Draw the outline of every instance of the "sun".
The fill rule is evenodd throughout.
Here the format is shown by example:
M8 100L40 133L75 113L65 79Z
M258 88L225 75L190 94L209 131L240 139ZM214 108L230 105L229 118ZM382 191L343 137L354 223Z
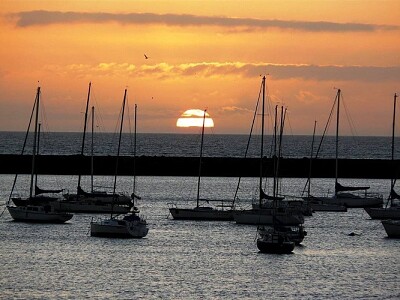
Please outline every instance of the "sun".
M177 121L176 124L177 127L203 127L204 112L205 114L204 127L214 127L214 122L213 120L208 113L202 110L198 109L189 109L184 112Z

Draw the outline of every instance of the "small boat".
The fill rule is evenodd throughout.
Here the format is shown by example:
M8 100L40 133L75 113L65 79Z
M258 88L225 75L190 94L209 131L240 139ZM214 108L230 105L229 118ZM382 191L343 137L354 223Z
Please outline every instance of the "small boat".
M285 233L273 230L269 232L262 232L260 236L257 239L257 247L261 253L280 254L289 254L293 252L295 245L295 243L289 240L288 236Z
M149 229L147 225L147 221L138 215L139 211L134 209L130 214L127 214L121 218L117 218L113 217L106 219L94 222L93 220L91 223L91 236L98 237L125 238L141 238L145 237L148 233Z
M383 203L383 199L382 195L375 193L368 193L369 186L344 186L338 182L339 174L338 162L339 148L339 125L340 109L341 91L342 90L338 89L332 111L332 113L336 104L336 123L335 154L335 191L334 195L326 197L315 197L323 203L328 204L341 205L350 208L380 207L382 207ZM331 119L331 114L327 123L328 125Z
M381 219L381 220L385 219L400 220L400 205L399 201L400 199L400 195L398 195L394 189L396 181L396 170L392 170L393 175L391 179L391 183L389 197L388 201L385 207L373 208L365 208L365 210L372 219ZM395 92L394 97L393 122L392 129L392 140L391 155L391 159L394 166L394 156L395 150L394 152L395 136L395 128L396 106L397 95Z
M61 213L54 211L51 205L38 206L30 205L26 205L24 206L7 206L9 212L11 216L15 221L19 221L37 223L63 223L69 220L73 217L73 214L65 213Z
M31 117L31 121L34 112L35 114L35 118L33 139L32 164L30 182L29 197L25 198L17 197L12 197L17 179L17 174L15 177L8 202L6 206L12 218L17 221L48 223L63 223L71 219L74 215L65 213L55 212L51 204L54 200L54 197L47 197L41 194L56 192L58 191L41 190L37 187L36 156L38 155L40 127L39 120L39 115L40 95L41 93L40 88L38 86ZM31 123L30 121L28 128L23 147L22 154L23 154L27 139ZM12 206L10 201L13 201L16 206Z
M196 207L192 208L179 208L174 204L170 204L169 212L175 220L187 220L220 221L229 221L233 220L233 202L229 201L230 205L225 204L226 200L204 200L204 202L221 202L220 206L221 210L215 207L205 206L200 206L200 194L201 174L202 158L203 148L204 132L206 116L208 115L206 110L204 110L201 138L200 154L199 165L199 171L197 187Z
M382 224L389 238L400 238L400 220L381 220Z
M139 215L139 210L135 207L133 202L133 207L129 214L121 217L114 217L112 211L110 218L96 221L91 220L90 228L91 236L100 237L123 238L142 238L146 236L149 230L146 220ZM114 181L113 194L115 194L118 170L118 162L120 151L122 133L126 100L127 90L125 89L122 107L121 119L117 155L117 160ZM137 105L135 105L135 122L134 129L135 127L134 138L134 159L136 156L136 121ZM135 193L135 167L134 169L134 177L132 199L139 198Z

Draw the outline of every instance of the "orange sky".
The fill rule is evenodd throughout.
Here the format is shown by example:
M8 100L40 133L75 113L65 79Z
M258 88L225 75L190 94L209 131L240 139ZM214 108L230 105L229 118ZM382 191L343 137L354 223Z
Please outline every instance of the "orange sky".
M104 121L104 131L113 131L126 86L130 104L138 103L139 108L139 132L185 133L186 128L176 128L176 121L185 110L193 108L206 109L214 120L216 133L248 133L261 80L260 75L268 73L267 86L273 103L287 105L290 125L286 132L290 134L311 134L315 119L322 131L335 96L334 87L341 87L346 105L359 135L390 135L393 94L400 91L400 0L309 1L305 0L221 1L97 1L93 0L65 1L23 1L1 0L0 5L0 58L0 131L25 130L39 80L49 131L81 131L88 83L92 82L93 100ZM144 52L151 58L145 60ZM349 135L345 128L341 131Z

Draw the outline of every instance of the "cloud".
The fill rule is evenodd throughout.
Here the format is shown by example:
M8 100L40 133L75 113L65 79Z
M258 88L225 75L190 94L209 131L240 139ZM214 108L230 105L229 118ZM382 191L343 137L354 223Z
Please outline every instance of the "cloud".
M400 66L387 67L373 66L363 66L307 65L256 63L227 62L225 63L211 62L191 63L187 64L171 65L164 63L152 65L148 65L136 66L132 64L124 63L107 63L103 62L96 65L82 64L74 64L65 66L53 65L45 66L46 70L51 71L57 74L65 74L69 73L81 76L113 76L148 77L163 79L170 79L181 77L199 76L205 78L224 76L236 76L252 78L268 73L275 80L299 79L304 80L329 81L366 81L370 82L397 81L400 76Z
M271 28L318 32L368 32L380 30L398 30L400 26L370 24L362 23L343 23L319 21L314 22L306 21L266 19L244 18L239 18L220 16L200 16L185 14L165 14L143 13L108 13L100 12L96 13L80 12L68 12L38 10L32 11L19 12L11 15L17 19L16 23L18 27L41 26L56 24L91 23L101 23L114 22L123 25L131 24L138 25L160 25L186 27L187 26L215 26L225 28L231 31L235 31L234 28L240 28L247 31L266 29Z
M253 111L247 108L245 108L234 106L225 106L221 108L221 109L223 113L232 114L238 114L249 113L249 112L253 113Z

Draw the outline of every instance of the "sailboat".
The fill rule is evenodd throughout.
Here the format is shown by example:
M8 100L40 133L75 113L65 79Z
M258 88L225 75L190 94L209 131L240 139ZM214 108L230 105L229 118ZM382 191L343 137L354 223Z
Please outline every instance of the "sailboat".
M39 117L40 92L40 88L38 86L34 106L32 111L31 120L34 112L35 112L35 117L32 153L32 162L30 182L30 190L28 198L17 197L19 198L12 197L13 191L17 177L16 176L7 206L6 206L12 218L17 221L46 223L63 223L71 219L73 216L72 214L55 212L51 204L54 200L54 197L47 197L43 195L47 192L55 192L48 190L42 190L37 187L36 164L37 149L39 141L39 127L38 123ZM19 206L13 206L9 203L11 199L14 203L23 203ZM30 126L30 122L29 124L26 137L28 136ZM23 149L27 141L25 140Z
M295 247L295 241L290 240L289 236L285 233L280 231L276 231L275 229L270 230L266 230L264 229L258 230L257 247L261 253L280 254L288 254L292 253Z
M283 109L282 107L281 120L281 126L279 140L279 152L277 160L274 164L274 183L272 201L272 227L260 226L257 229L258 238L257 239L257 247L261 253L282 254L290 254L294 250L295 244L294 240L290 239L289 234L294 239L296 239L297 244L300 244L303 240L306 233L301 223L297 225L298 231L292 230L292 226L283 226L277 221L278 213L277 215L278 209L277 204L283 200L277 197L277 191L278 183L277 178L282 137L283 129ZM276 123L277 119L275 116L275 132L276 130ZM275 133L275 139L276 137L276 131ZM276 141L275 146L276 148Z
M278 185L277 180L277 173L278 167L277 165L274 171L274 192L272 196L266 194L263 189L264 163L263 165L264 132L265 102L265 75L262 80L262 107L261 132L260 139L261 137L260 151L260 169L259 184L258 188L259 192L259 197L258 206L248 210L235 210L233 216L236 223L241 224L264 225L272 225L275 217L277 222L282 225L291 226L297 226L304 223L304 217L299 209L282 204L283 197L277 196L277 189ZM271 202L279 201L279 205L276 207L269 207L265 201ZM281 135L282 137L283 124L281 124ZM282 117L281 122L285 119ZM275 127L275 135L276 133L276 125ZM277 109L275 114L277 116Z
M341 91L342 90L338 89L335 99L334 105L337 104L336 119L336 123L335 164L335 194L330 197L317 197L322 203L327 204L333 204L346 206L348 208L380 207L382 206L383 202L382 195L376 194L368 193L369 186L344 186L338 182L338 155L339 133L340 100L341 96ZM354 191L363 191L357 194L351 192Z
M147 225L147 221L139 215L139 211L134 205L130 212L122 217L114 217L112 211L110 218L97 221L91 221L90 228L91 236L100 237L123 238L144 238L148 233L149 229ZM117 160L114 181L113 191L115 195L118 170L118 160L120 152L121 139L123 126L127 89L125 89L122 108L120 128L118 145L117 156ZM135 119L134 142L134 159L136 156L136 123L137 107L135 104ZM132 195L132 199L139 198L135 193L135 173L134 176L134 186ZM115 197L113 201L117 202L119 198Z
M400 204L398 200L400 200L400 195L398 195L394 189L396 181L395 170L393 170L391 182L389 198L387 203L385 207L375 208L364 208L364 209L372 219L393 219L400 220ZM392 136L391 159L394 163L394 151L395 129L396 107L397 94L395 92L394 97L393 123L392 128Z
M302 193L303 199L311 208L313 211L342 212L347 212L347 207L343 205L337 204L333 204L323 203L323 201L311 195L311 182L313 154L316 126L316 122L315 120L314 125L311 147L309 170L308 178ZM315 158L317 158L319 150L318 148ZM307 190L306 197L304 195Z
M233 210L232 205L226 206L224 204L224 200L204 200L207 202L213 201L222 202L222 208L226 207L229 209L217 209L213 207L205 206L200 206L200 195L201 175L202 159L203 147L204 135L205 121L207 113L207 110L204 110L201 137L200 155L199 164L199 170L197 188L196 207L192 208L179 208L175 206L168 208L173 218L177 220L203 220L228 221L233 220Z
M94 123L94 106L92 106L91 113L92 124L91 129L92 127L91 164L91 192L85 192L81 186L81 171L78 176L77 192L64 194L64 199L55 203L54 206L57 211L84 213L111 213L112 211L115 213L125 213L129 212L132 206L132 200L129 196L119 193L109 193L105 191L95 191L93 184L93 145ZM85 142L88 112L91 90L91 81L89 84L84 121L84 127L81 148L81 157L84 157ZM114 201L116 197L118 201Z

